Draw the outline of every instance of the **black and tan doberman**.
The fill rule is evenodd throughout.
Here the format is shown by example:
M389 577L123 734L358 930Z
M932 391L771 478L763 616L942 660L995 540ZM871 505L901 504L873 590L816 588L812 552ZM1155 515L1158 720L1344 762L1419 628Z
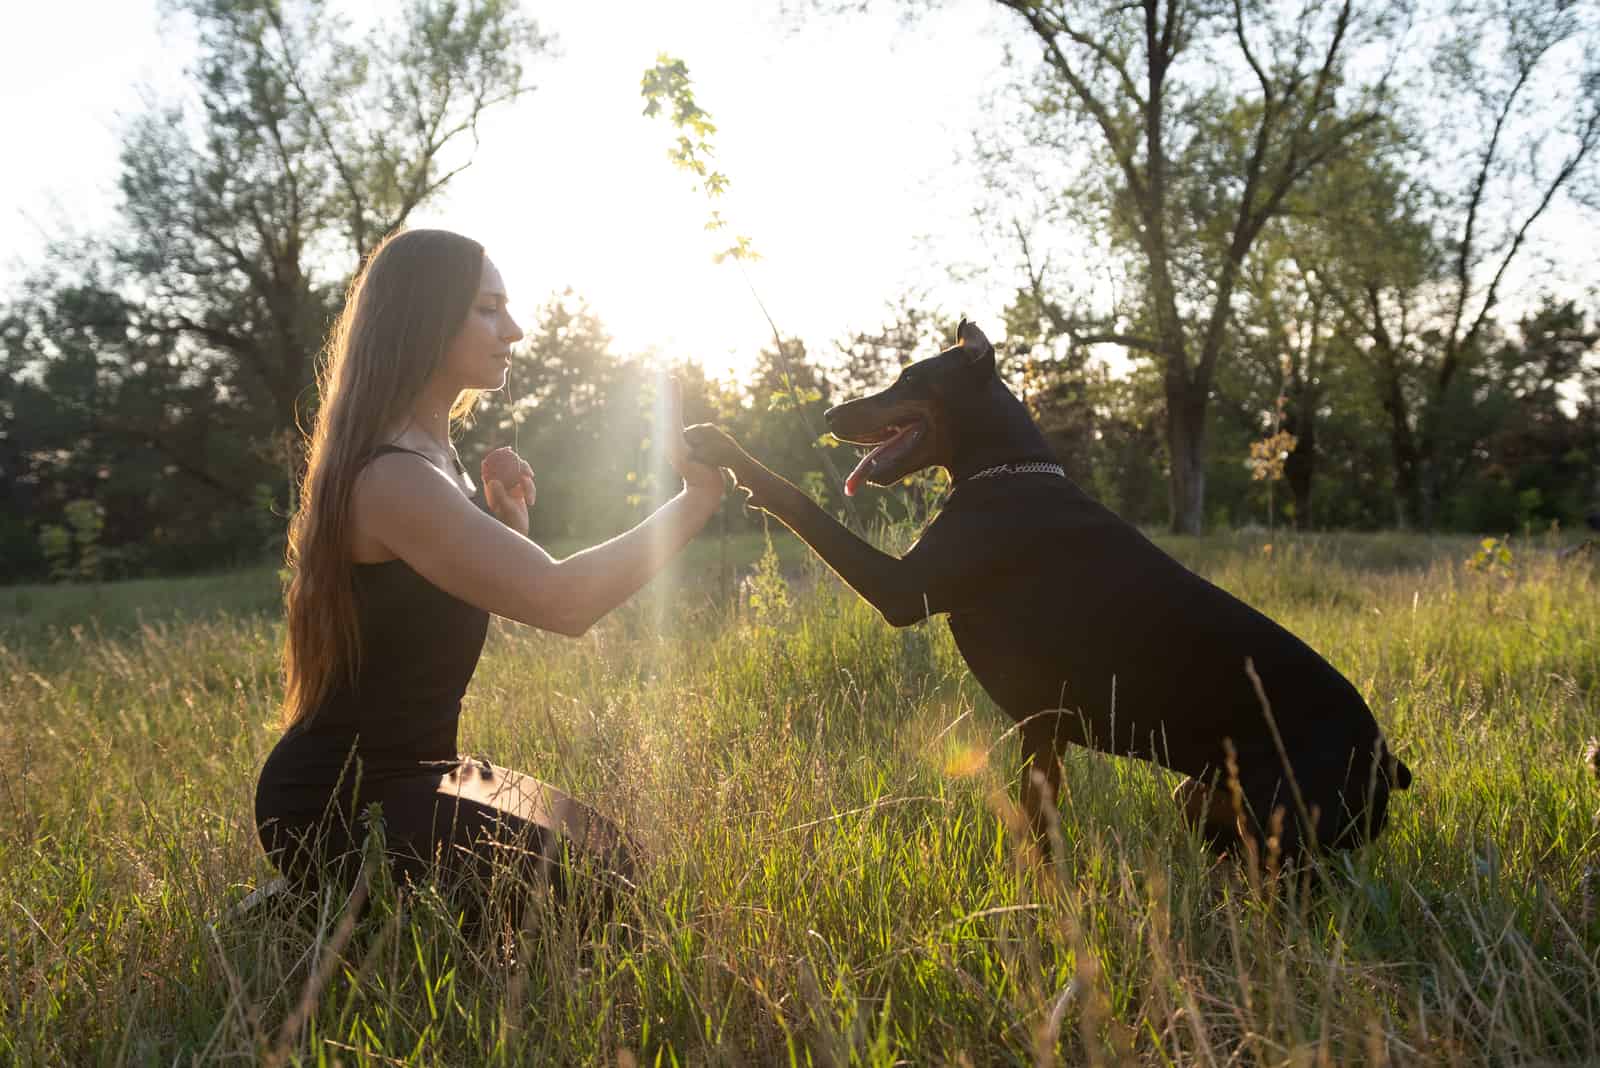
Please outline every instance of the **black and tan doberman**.
M1030 415L997 375L994 348L977 328L962 321L956 346L908 366L887 390L834 407L826 415L829 430L842 441L871 448L845 482L852 495L863 481L884 487L932 465L947 468L953 487L942 508L903 558L885 554L855 535L790 483L758 463L721 429L704 423L686 431L697 458L730 469L753 506L770 512L808 543L836 573L896 627L946 613L959 650L985 690L1020 725L1026 763L1021 800L1036 833L1044 834L1044 807L1059 795L1061 750L1068 742L1156 762L1190 776L1174 793L1189 820L1223 850L1248 834L1260 845L1277 818L1279 855L1299 857L1311 833L1323 848L1353 848L1382 830L1390 789L1408 787L1412 773L1387 751L1380 729L1358 691L1320 656L1281 626L1181 565L1067 479ZM1224 787L1232 759L1244 811ZM1270 706L1268 716L1247 660Z

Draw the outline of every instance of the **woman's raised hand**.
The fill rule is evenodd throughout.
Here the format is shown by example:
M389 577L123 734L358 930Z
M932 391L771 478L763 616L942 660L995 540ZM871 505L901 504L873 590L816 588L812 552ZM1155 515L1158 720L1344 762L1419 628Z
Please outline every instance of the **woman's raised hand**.
M526 537L529 529L529 511L537 498L532 468L509 447L503 446L487 454L481 463L480 470L486 500L491 512L507 526Z
M676 377L669 377L666 386L664 421L667 459L684 480L687 489L700 493L715 493L719 500L724 490L724 481L720 469L691 459L691 450L683 434L682 400L680 383Z

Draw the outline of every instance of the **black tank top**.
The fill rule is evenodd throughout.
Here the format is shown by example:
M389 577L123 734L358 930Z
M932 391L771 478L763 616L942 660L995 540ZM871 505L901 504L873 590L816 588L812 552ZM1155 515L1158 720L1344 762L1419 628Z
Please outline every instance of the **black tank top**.
M351 566L362 656L353 684L341 679L314 713L286 733L267 760L258 785L258 809L285 819L314 818L322 812L352 750L361 762L361 782L372 783L438 769L457 760L457 732L461 700L477 664L486 637L489 612L459 600L430 583L400 559ZM413 451L386 444L372 454ZM473 500L483 509L481 489Z

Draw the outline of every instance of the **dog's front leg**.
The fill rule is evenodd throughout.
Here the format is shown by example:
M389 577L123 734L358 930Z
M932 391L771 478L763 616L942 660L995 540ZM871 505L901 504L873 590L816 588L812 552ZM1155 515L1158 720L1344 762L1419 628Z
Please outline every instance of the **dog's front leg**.
M1052 839L1060 837L1058 804L1062 777L1062 768L1058 753L1057 715L1045 711L1025 722L1022 729L1023 757L1022 779L1019 792L1022 808L1035 841L1048 861L1053 855Z
M888 622L897 627L910 625L948 607L940 603L937 572L927 567L925 559L896 558L863 541L827 513L798 488L748 455L732 438L715 426L701 423L684 431L696 458L732 470L739 485L749 496L749 504L772 514L810 546L841 579L880 612Z
M919 622L938 610L932 584L921 579L922 570L915 562L885 553L856 536L797 488L785 483L789 492L776 494L768 510L807 543L841 579L878 610L892 626L903 627Z

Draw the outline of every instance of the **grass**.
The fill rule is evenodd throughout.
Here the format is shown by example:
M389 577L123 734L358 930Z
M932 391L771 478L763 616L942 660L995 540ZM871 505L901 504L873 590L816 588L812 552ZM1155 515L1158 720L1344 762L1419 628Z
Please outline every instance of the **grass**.
M231 917L229 906L272 876L251 826L254 776L277 735L278 580L271 570L166 582L0 590L0 1061L17 1063L676 1064L1559 1064L1600 1060L1600 787L1579 757L1600 703L1600 622L1593 557L1520 540L1512 572L1466 569L1475 541L1400 536L1251 536L1173 542L1168 549L1305 637L1359 686L1419 781L1392 803L1389 832L1311 893L1210 864L1166 800L1173 777L1149 765L1074 752L1068 761L1058 864L1030 866L1014 830L1015 738L965 670L941 620L896 632L784 538L782 569L751 570L760 540L701 541L680 567L577 642L496 622L464 709L461 748L559 784L621 822L649 856L642 889L613 924L580 938L566 915L542 910L509 950L463 937L436 889L401 895L378 880L371 910L351 925L330 897L307 913L272 905Z

